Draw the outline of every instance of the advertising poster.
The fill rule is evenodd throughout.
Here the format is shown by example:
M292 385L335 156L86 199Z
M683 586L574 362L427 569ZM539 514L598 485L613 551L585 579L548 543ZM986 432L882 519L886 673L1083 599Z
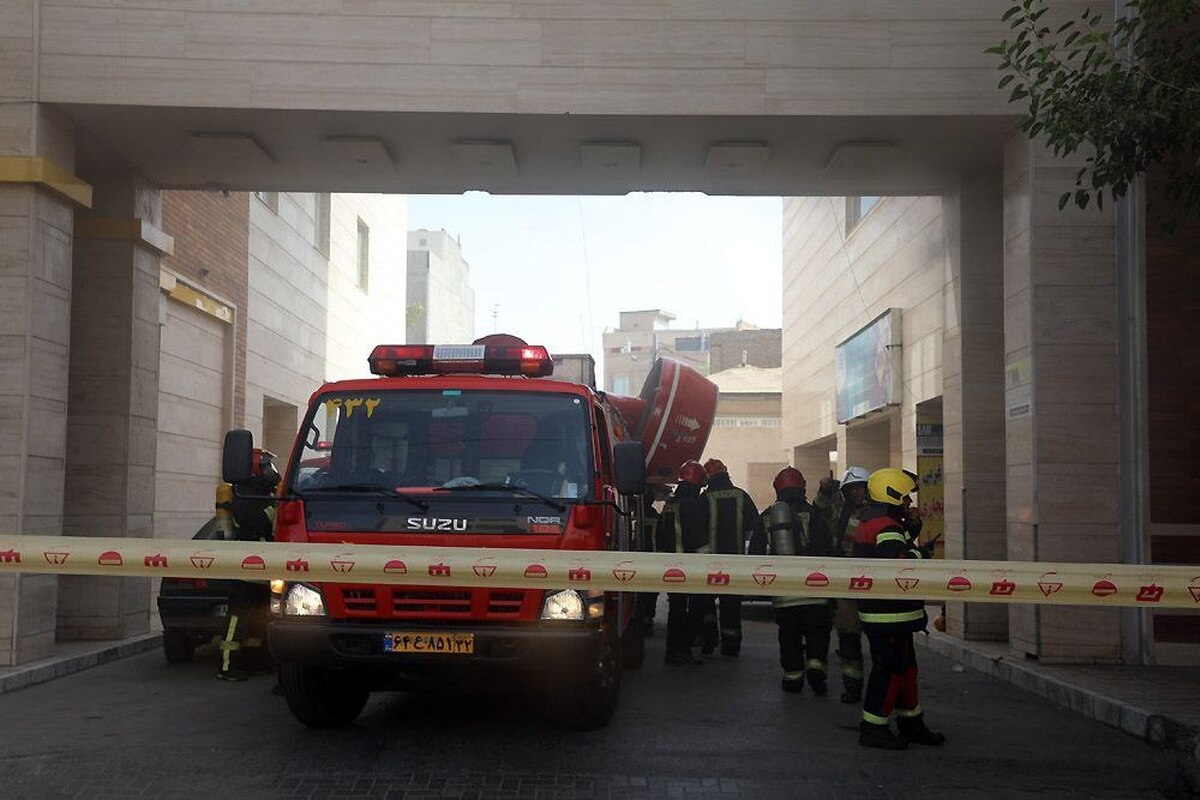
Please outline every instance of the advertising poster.
M927 542L943 534L945 529L944 516L943 435L941 416L924 415L918 412L917 419L917 472L921 483L917 498L923 521L921 540ZM936 541L934 553L935 558L943 558L945 541L943 536Z
M836 410L838 423L843 423L865 415L870 412L899 402L901 397L900 324L900 309L890 309L862 329L837 346L835 350Z

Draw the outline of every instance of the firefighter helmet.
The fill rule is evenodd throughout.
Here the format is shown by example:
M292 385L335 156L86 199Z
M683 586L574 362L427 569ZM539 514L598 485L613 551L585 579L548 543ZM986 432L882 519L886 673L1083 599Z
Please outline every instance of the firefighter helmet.
M912 474L902 469L889 467L872 472L868 480L868 495L872 501L898 506L903 505L905 496L917 490L917 483Z
M851 466L845 472L839 484L843 487L859 484L867 484L871 473L863 467Z
M703 465L705 471L710 477L720 473L726 473L728 472L727 468L721 460L716 458L709 458Z
M685 482L701 486L707 484L707 474L703 466L698 462L694 460L688 460L679 468L678 479L681 482Z
M800 489L802 490L806 488L806 480L800 471L794 467L789 466L781 470L776 476L773 482L773 488L778 492L787 489Z

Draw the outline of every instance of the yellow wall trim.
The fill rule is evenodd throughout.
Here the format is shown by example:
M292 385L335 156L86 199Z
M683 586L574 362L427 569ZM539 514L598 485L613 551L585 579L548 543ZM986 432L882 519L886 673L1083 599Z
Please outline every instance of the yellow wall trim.
M159 283L161 291L172 299L192 307L217 319L227 324L232 324L234 319L233 309L228 305L204 292L180 281L178 277L169 271L161 269Z
M140 244L163 255L174 255L174 239L147 221L137 218L105 218L81 216L75 220L74 234L77 239L128 241Z
M40 185L85 208L91 208L93 191L92 186L83 181L66 169L45 158L26 156L0 156L0 183L30 183Z

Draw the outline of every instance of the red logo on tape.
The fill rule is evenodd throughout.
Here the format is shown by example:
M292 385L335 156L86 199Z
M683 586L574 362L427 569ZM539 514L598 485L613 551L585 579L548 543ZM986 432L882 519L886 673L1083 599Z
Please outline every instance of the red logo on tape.
M215 561L215 557L210 555L202 554L195 554L189 557L189 559L193 567L200 569L209 569Z
M1048 597L1052 594L1056 593L1062 589L1064 584L1060 581L1056 580L1057 572L1051 571L1042 575L1038 583L1039 588L1044 597Z
M591 582L591 570L585 567L578 567L568 570L568 580L572 582Z
M636 576L636 571L632 566L633 561L621 561L613 569L614 578L620 582L625 583L630 581Z
M167 557L160 553L144 557L144 566L148 568L168 568L168 561Z
M1141 586L1136 596L1137 602L1158 603L1162 598L1165 591L1163 587L1152 582L1151 584Z
M123 566L123 560L122 555L117 551L110 550L102 552L98 558L98 564L102 566Z
M1107 597L1115 594L1118 590L1117 586L1111 581L1106 579L1102 579L1095 582L1091 590L1092 595L1099 597Z
M241 569L246 570L260 571L266 569L265 561L262 556L256 555L252 555L245 557L241 563Z
M821 572L817 571L809 574L805 580L805 585L814 588L823 588L829 586L829 579L827 575Z
M707 585L714 586L729 586L731 581L731 575L722 571L708 573L706 581Z
M14 563L18 564L21 563L21 556L20 552L14 549L10 549L6 551L0 551L0 563Z
M290 572L302 572L306 573L310 571L310 563L307 559L297 558L298 559L287 560L285 563L285 571Z
M662 575L662 582L669 583L682 583L687 581L686 573L681 568L667 568Z
M964 576L955 576L948 580L946 587L949 591L960 592L969 590L973 587L970 580Z
M477 563L472 566L473 573L481 578L489 578L493 576L497 568L495 564L491 563Z
M866 576L856 576L849 579L848 590L853 591L870 591L873 586L873 578Z
M69 553L62 551L44 551L44 557L49 564L54 565L61 565L66 563L69 557Z
M989 594L996 596L1010 596L1014 594L1017 584L1009 579L1002 579L993 582Z
M383 570L385 573L392 574L407 574L407 565L403 560L393 559L385 563Z
M535 563L527 565L523 573L525 578L540 579L548 577L548 571L544 565Z
M901 590L907 592L919 585L920 579L912 576L898 576L894 579L896 583Z
M769 571L773 566L772 564L767 564L758 566L752 576L755 582L760 586L765 587L770 585L777 579L777 574L773 572Z
M443 562L438 562L440 563L428 565L428 573L430 577L447 578L451 577L451 567Z

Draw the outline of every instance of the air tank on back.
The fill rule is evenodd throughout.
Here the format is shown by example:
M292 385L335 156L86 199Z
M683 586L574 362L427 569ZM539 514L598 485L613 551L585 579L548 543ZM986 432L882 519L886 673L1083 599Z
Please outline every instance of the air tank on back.
M689 460L700 460L710 433L716 408L718 391L716 385L694 368L672 358L660 357L654 362L638 397L631 397L608 394L608 402L620 412L627 428L622 438L642 441L646 454L646 478L649 483L661 485L675 480L680 465Z

